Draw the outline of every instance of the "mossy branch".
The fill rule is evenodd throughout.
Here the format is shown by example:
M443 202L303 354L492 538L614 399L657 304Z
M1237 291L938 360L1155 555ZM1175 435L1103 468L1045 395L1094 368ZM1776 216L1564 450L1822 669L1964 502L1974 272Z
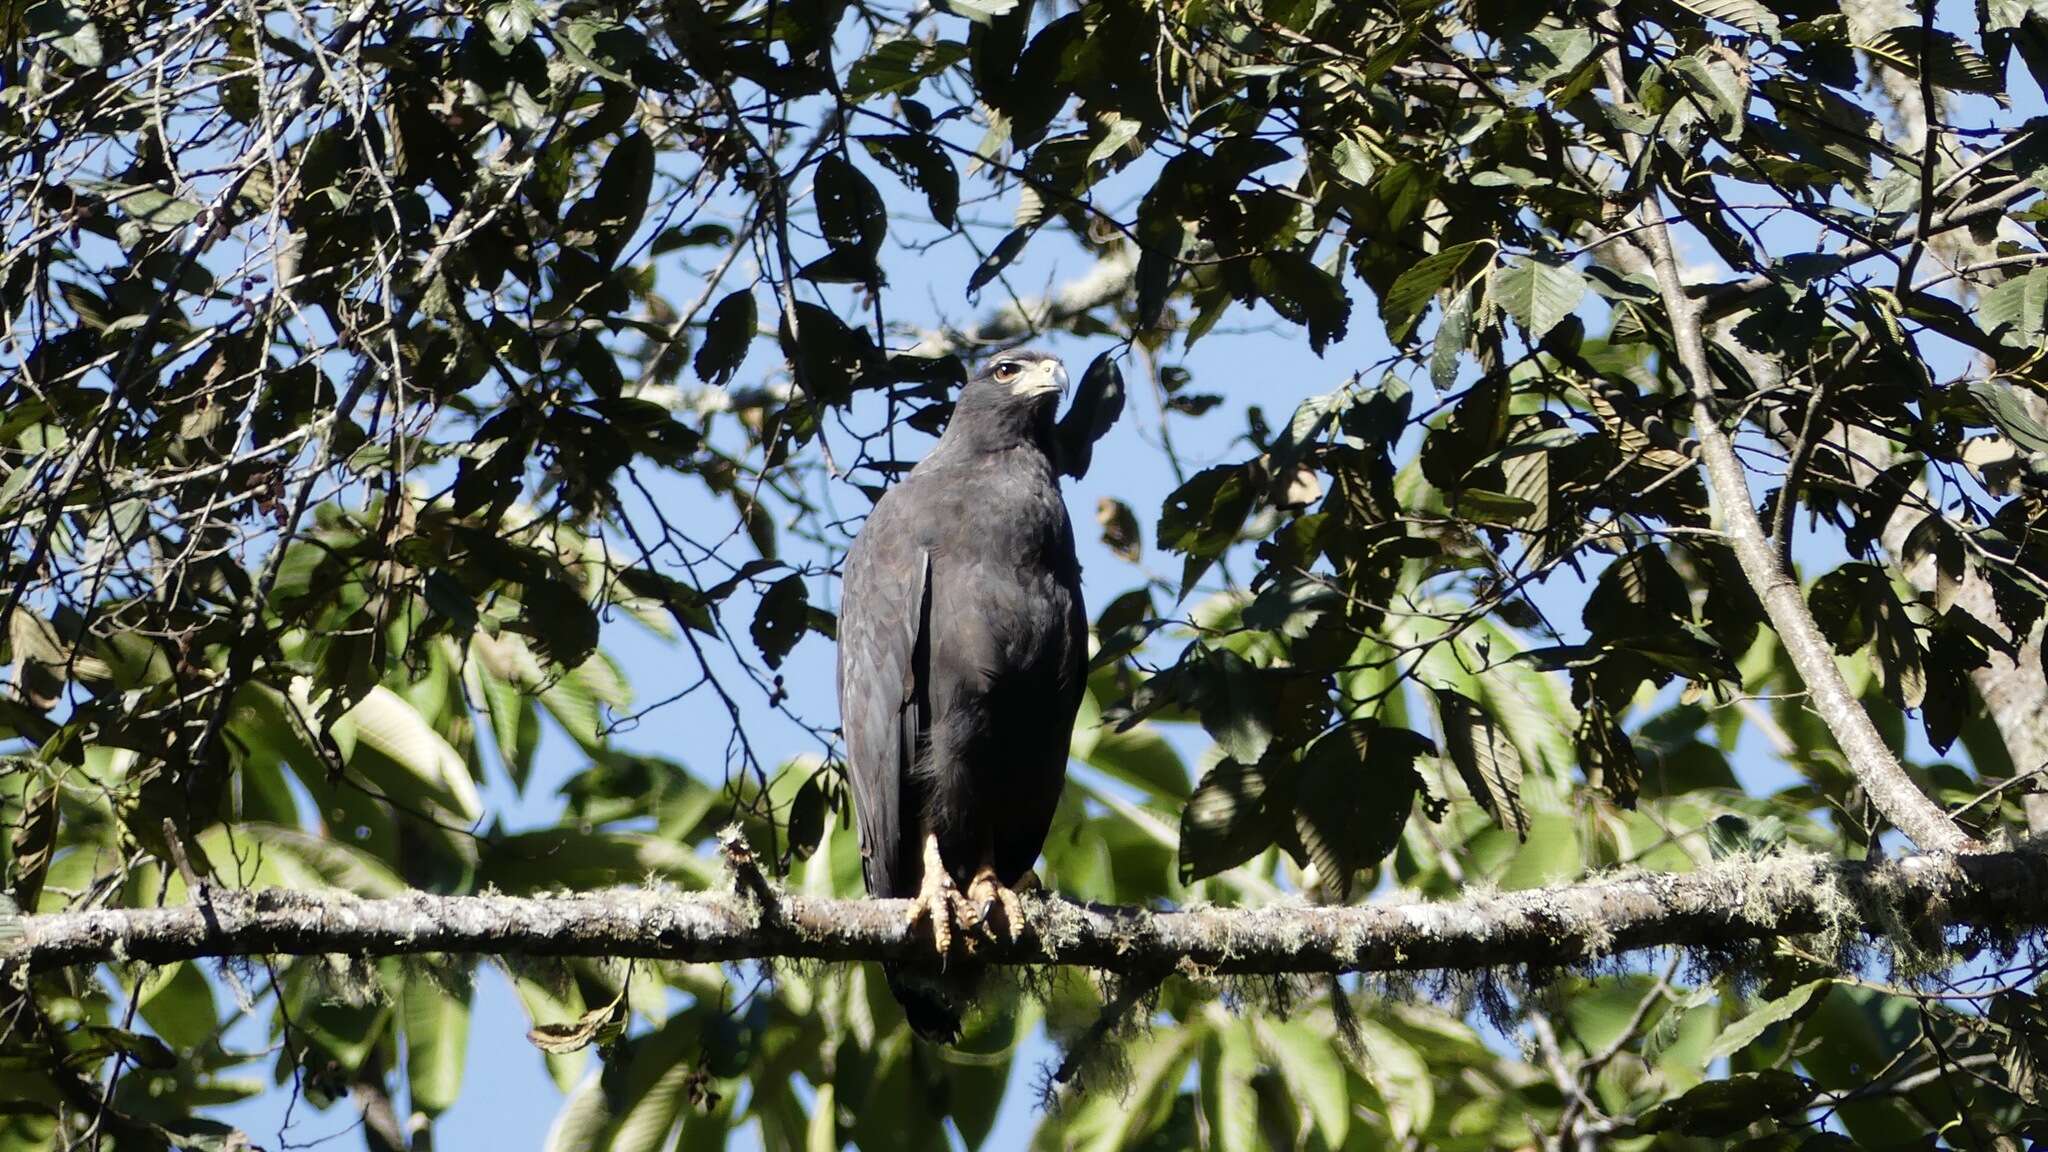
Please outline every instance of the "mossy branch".
M1686 874L1626 873L1555 888L1476 894L1447 902L1403 902L1335 907L1300 904L1156 911L1027 896L1025 921L1016 939L977 938L977 961L1016 965L1074 965L1121 972L1176 970L1213 975L1577 967L1650 947L1731 948L1780 937L1820 935L1846 944L1867 933L1909 934L1923 941L1940 928L1970 928L2013 937L2048 926L2048 854L2032 848L1961 855L1921 854L1873 864L1800 854L1734 859ZM440 953L653 958L691 962L771 960L930 962L930 937L909 927L908 901L815 898L743 882L723 892L671 893L626 889L550 896L440 896L417 892L385 900L299 890L213 891L206 906L103 910L24 916L0 913L0 966L39 969L123 961L162 963L208 957L338 954L370 956Z

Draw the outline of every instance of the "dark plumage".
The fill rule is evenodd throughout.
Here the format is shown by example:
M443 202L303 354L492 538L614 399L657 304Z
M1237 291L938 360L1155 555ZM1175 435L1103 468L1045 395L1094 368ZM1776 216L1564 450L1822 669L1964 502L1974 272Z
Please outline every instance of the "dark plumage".
M1031 869L1042 847L1062 789L1073 721L1085 686L1087 628L1072 528L1059 491L1054 409L1067 378L1058 361L1038 352L1000 354L961 391L948 427L932 452L878 501L846 558L839 626L839 695L867 889L874 896L920 898L919 918L929 917L943 956L957 915L965 927L994 902L1014 916L1013 886ZM957 1034L966 979L919 979L892 970L889 981L919 1032L942 1041ZM928 838L934 840L944 874L927 874Z

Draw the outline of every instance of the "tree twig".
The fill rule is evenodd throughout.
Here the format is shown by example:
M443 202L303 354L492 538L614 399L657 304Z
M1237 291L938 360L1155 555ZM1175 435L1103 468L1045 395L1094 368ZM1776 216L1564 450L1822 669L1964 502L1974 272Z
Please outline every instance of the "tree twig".
M1914 784L1850 689L1806 604L1800 588L1763 532L1743 467L1719 418L1703 336L1700 303L1688 296L1661 211L1653 195L1638 210L1642 240L1649 253L1672 332L1679 369L1693 395L1694 429L1709 485L1731 547L1821 717L1877 810L1921 849L1932 852L1970 851L1979 845ZM1614 100L1621 101L1627 92L1616 46L1603 53L1603 67ZM1602 16L1612 35L1612 13ZM1640 145L1630 141L1631 158Z

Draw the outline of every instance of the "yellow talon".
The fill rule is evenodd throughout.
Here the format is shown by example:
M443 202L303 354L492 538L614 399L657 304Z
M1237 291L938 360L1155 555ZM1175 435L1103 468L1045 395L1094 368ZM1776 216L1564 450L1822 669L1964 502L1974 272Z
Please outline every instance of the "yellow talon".
M923 876L918 895L909 914L909 923L913 929L922 921L929 922L936 951L942 963L951 956L956 929L972 926L976 922L971 905L961 896L942 860L936 835L928 835L925 843Z
M1018 938L1023 920L1022 903L1015 891L1001 883L991 868L983 867L974 877L969 887L967 899L979 918L985 921L992 906L1000 906L1003 913L1003 935L1012 942Z

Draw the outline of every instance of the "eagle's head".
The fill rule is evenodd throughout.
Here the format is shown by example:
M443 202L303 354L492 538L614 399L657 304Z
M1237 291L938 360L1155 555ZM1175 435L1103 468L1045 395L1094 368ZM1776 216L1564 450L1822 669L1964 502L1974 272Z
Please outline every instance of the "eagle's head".
M1069 379L1062 362L1051 354L1034 350L1020 349L997 354L989 359L978 374L967 384L960 397L963 404L973 401L1009 406L1020 405L1032 408L1051 408L1068 387Z
M998 353L967 383L958 396L945 438L956 446L953 451L999 451L1027 440L1048 448L1058 399L1068 388L1069 376L1060 360L1049 353L1024 349Z

